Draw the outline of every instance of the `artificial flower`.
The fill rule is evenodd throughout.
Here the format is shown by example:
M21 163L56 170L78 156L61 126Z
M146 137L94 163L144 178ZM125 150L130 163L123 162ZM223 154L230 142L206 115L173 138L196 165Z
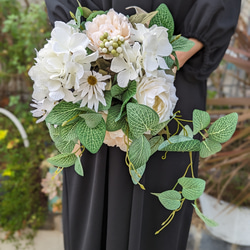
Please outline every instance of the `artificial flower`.
M127 137L121 129L120 130L109 132L111 131L106 131L105 138L103 143L113 147L115 146L120 148L122 151L126 152L129 145L131 144L131 143L130 139L129 142ZM127 145L128 143L128 146Z
M167 30L165 27L159 27L155 25L147 29L143 24L138 23L133 31L131 36L133 40L142 43L142 49L143 67L145 71L147 76L157 75L157 68L164 69L168 69L167 65L164 58L168 56L172 53L172 46L170 42L169 42Z
M35 108L35 109L31 111L34 117L42 117L35 122L38 123L44 121L47 116L54 107L58 102L54 102L54 101L47 98L43 100L42 101L38 101L34 99L33 100L34 103L30 104L31 106Z
M123 57L114 57L111 63L111 70L114 72L118 73L117 76L117 81L119 86L124 88L128 86L129 80L135 80L138 78L138 74L141 70L141 66L138 62L140 61L137 59L141 57L140 51L140 47L139 43L135 43L132 48L128 43L126 43L122 46L123 50Z
M93 71L86 71L83 77L81 78L79 87L75 92L76 97L74 102L82 101L81 102L80 106L82 107L87 105L91 110L93 108L96 112L98 111L99 103L100 101L105 107L106 105L106 101L104 97L104 92L106 84L106 82L104 82L112 77L108 75L103 76L103 75L97 72Z
M151 77L144 76L138 84L137 88L137 92L135 97L139 104L143 104L148 106L157 112L159 116L161 122L167 121L173 113L176 104L178 99L176 96L176 90L174 84L173 85L174 80L174 76L165 74L164 71L158 71L158 77L151 76Z
M112 9L110 9L107 14L99 15L94 18L91 22L87 22L85 23L86 33L88 37L91 41L92 48L95 50L99 49L102 42L100 39L104 34L105 33L107 33L111 40L115 38L122 37L127 41L130 37L130 31L132 27L132 26L129 22L127 17L124 15L120 13L119 14Z
M74 53L78 51L83 51L81 52L85 53L85 50L88 45L90 41L87 36L83 33L79 33L77 29L73 28L71 24L75 24L74 22L72 23L66 23L59 21L55 21L55 26L51 33L51 36L50 43L52 43L53 49L54 52L60 54L60 53L67 54Z

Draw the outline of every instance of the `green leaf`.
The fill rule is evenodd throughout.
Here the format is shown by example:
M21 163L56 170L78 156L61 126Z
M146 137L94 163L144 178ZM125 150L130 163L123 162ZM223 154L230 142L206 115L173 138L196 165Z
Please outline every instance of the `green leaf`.
M232 113L220 118L214 122L208 130L209 138L220 143L223 143L227 141L231 138L234 133L236 129L238 118L238 114L236 113Z
M149 140L149 141L151 149L151 155L152 155L158 150L159 146L160 145L162 144L164 140L163 136L156 136L152 138Z
M193 134L195 135L200 131L206 128L207 128L210 123L210 116L207 112L200 110L195 109L193 112Z
M196 214L197 214L202 221L208 226L213 227L218 226L218 223L213 220L208 218L203 214L201 212L198 207L194 204L192 204L195 209Z
M107 131L116 131L122 128L126 122L125 118L123 118L121 119L116 122L115 120L119 114L121 109L121 105L120 104L116 104L118 105L113 106L109 109L106 123Z
M194 42L182 36L174 36L173 38L174 42L173 40L172 45L174 51L181 51L186 52L190 50L194 45ZM178 39L175 39L176 38Z
M131 132L135 137L139 137L140 136L147 131L150 130L156 126L159 122L159 117L157 113L152 109L149 107L145 105L140 104L128 103L127 106L127 116L129 127Z
M159 200L164 207L169 210L175 210L179 208L181 204L181 195L178 191L174 190L168 190L166 191L158 194L156 193L152 193L152 194L157 196Z
M142 13L131 15L129 18L129 20L131 24L140 23L145 24L149 22L158 12L156 11L152 11L154 12L146 13Z
M183 188L182 193L183 197L187 199L188 200L195 200L201 196L204 191L206 182L203 180L198 178L182 177L178 179L178 182L182 187Z
M212 140L209 138L205 139L207 140L202 141L201 145L200 156L200 157L205 158L210 156L220 151L222 148L221 144L217 142Z
M54 125L47 123L46 124L48 128L49 132L51 138L54 142L58 140L61 140L61 126L58 126L54 127Z
M87 19L92 12L91 10L86 7L82 7L83 14L82 14L84 18L86 18Z
M81 160L79 156L77 156L77 158L75 162L74 169L77 174L81 176L84 176L84 173L83 168L81 162Z
M111 96L114 97L118 96L124 93L127 89L128 88L123 88L121 87L117 84L116 84L112 86L111 89Z
M118 121L123 115L124 110L126 106L126 105L129 101L136 93L137 85L136 81L130 81L128 85L127 89L122 95L122 105L120 111L120 112L115 120L116 121Z
M158 124L151 129L151 133L153 136L156 135L165 128L172 119L172 118L164 122Z
M189 137L187 136L178 135L170 137L168 140L167 140L162 143L157 150L162 151L181 152L187 152L200 151L200 141Z
M104 93L104 97L106 101L106 106L105 106L100 102L99 104L98 111L108 110L111 106L112 100L111 91L105 91Z
M46 160L53 165L61 167L69 167L73 165L75 163L76 159L76 155L73 153L62 153L64 154L59 154L55 156L48 159Z
M138 183L142 177L144 173L146 168L146 164L144 164L144 165L136 169L136 172L135 170L131 170L130 172L132 180L132 181L135 185L138 184Z
M169 56L166 57L165 55L164 59L168 67L171 69L174 65L175 60L174 60Z
M193 132L189 125L186 125L184 128L186 129L182 129L182 131L178 134L184 136L189 136L187 137L193 138Z
M174 31L174 21L171 13L168 8L165 4L160 4L156 10L158 13L152 18L150 22L149 27L153 26L155 24L158 26L162 26L168 29L168 33L169 39L170 40L173 35Z
M75 146L75 142L73 141L69 141L59 140L55 142L56 149L57 148L60 152L61 153L72 153L73 150Z
M80 7L78 7L76 11L75 17L77 22L78 27L80 27L81 23L81 17L83 13L82 8Z
M105 11L101 10L99 11L95 11L90 14L86 20L87 21L93 22L91 21L98 15L106 14L105 13Z
M141 135L140 137L134 140L133 141L130 146L129 151L129 158L135 169L137 169L144 165L148 160L151 155L151 151L150 144L144 135Z
M104 120L102 119L100 123L94 128L92 128L88 127L84 120L85 119L83 119L78 122L77 129L76 129L78 137L80 141L86 149L90 152L94 154L99 150L103 143L106 131L106 125Z
M60 133L61 138L65 141L76 141L77 137L76 131L77 123L77 122L73 123L69 123L71 124L65 126L61 126L61 135ZM79 121L78 118L77 121Z
M68 121L73 118L78 116L81 112L81 110L79 110L79 104L70 102L61 101L60 103L56 105L48 115L46 118L46 122L52 124L61 125L65 122Z
M177 70L181 69L180 68L178 59L177 55L175 51L172 51L172 55L174 56L175 60L174 62L176 67L177 67Z
M87 126L90 128L94 128L98 126L98 125L102 120L103 119L101 114L99 113L88 113L79 115L82 119L83 117L85 121Z

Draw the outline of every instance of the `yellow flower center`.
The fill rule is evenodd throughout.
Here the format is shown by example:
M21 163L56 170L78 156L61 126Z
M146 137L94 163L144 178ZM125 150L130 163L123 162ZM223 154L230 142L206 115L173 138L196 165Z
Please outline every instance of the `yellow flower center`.
M91 75L92 76L89 76L87 80L89 84L93 86L93 85L97 84L97 78L96 77Z

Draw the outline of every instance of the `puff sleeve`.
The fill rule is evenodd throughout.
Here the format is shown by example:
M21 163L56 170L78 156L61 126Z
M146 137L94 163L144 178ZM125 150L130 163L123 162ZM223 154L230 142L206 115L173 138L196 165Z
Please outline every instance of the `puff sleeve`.
M199 52L190 60L188 61L184 70L191 71L195 74L197 79L206 79L221 61L236 27L240 11L241 1L239 0L198 0L192 5L185 18L180 31L183 36L195 38L204 44L204 48Z

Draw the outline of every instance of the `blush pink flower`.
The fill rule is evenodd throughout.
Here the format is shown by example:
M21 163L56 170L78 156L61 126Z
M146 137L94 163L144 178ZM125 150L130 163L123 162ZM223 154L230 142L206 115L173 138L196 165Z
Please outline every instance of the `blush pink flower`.
M115 147L113 146L119 147L122 151L126 152L127 150L127 137L121 129L119 130L111 132L107 131L106 130L106 134L103 142L109 146ZM130 145L130 142L129 143Z
M113 9L110 9L107 14L104 14L96 16L90 23L90 21L85 23L86 31L86 33L92 44L95 50L97 50L98 49L101 42L100 37L104 35L105 32L107 32L111 39L121 36L127 41L130 37L130 31L132 27L128 20L128 18L124 15L120 13L115 12Z

